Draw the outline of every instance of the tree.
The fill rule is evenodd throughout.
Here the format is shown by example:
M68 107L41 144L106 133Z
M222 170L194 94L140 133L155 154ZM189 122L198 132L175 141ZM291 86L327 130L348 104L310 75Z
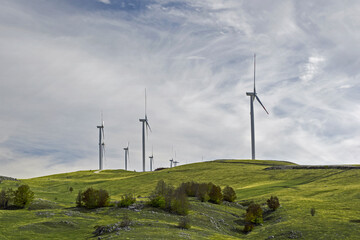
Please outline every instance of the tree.
M221 187L216 185L212 184L209 194L209 201L217 204L220 204L223 198L222 192L221 191Z
M263 211L260 205L259 204L251 203L248 207L246 211L245 221L246 223L250 223L259 224L263 222Z
M279 200L275 195L275 197L271 196L270 199L267 200L267 204L269 208L273 211L274 211L278 208L279 208L280 205Z
M233 188L228 186L226 186L223 190L223 200L230 202L234 202L234 201L236 198L237 197L235 192Z
M29 204L34 198L34 193L31 191L29 186L27 185L22 185L18 187L18 188L14 193L14 205L20 208L23 208Z

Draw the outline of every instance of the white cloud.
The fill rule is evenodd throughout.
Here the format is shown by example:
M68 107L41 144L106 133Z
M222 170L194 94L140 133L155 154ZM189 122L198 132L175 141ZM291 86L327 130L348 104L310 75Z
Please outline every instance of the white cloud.
M249 100L245 93L251 90L253 73L252 54L257 52L257 92L270 113L268 117L259 104L255 105L257 157L261 159L282 159L307 164L356 163L360 151L357 144L360 136L358 111L360 100L355 93L359 92L358 55L357 44L359 36L353 25L360 21L353 11L357 6L344 8L344 15L338 12L339 7L335 1L325 7L303 2L274 2L270 4L238 1L183 1L176 3L164 0L153 3L134 2L130 11L123 8L125 1L111 1L111 8L98 10L92 4L80 7L70 1L59 3L50 2L40 8L36 0L19 2L5 1L0 11L0 102L2 133L0 140L0 175L28 177L97 167L97 126L100 121L100 111L104 112L107 157L105 168L123 168L124 153L122 148L130 141L130 169L141 170L141 125L138 119L144 115L144 87L148 93L148 117L153 130L147 143L148 155L154 145L155 167L168 166L174 145L180 164L219 158L250 158L250 137ZM28 169L18 168L24 161Z
M111 4L111 1L109 0L96 0L99 2L106 4Z

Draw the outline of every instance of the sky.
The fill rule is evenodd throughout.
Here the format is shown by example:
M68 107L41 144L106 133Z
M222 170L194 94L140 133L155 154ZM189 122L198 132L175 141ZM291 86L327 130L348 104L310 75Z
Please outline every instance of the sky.
M359 164L360 146L360 46L360 4L358 0L302 1L181 0L1 0L0 19L0 123L2 127L0 138L0 175L21 178L27 178L81 170L98 169L98 127L104 119L106 156L104 169L124 169L124 147L130 142L130 170L142 171L141 147L142 127L139 119L144 117L144 92L147 91L147 114L152 131L146 141L146 156L150 156L153 148L154 167L168 167L170 158L176 158L180 165L218 159L251 159L249 97L245 94L253 89L253 57L256 52L256 89L259 97L269 112L268 116L258 103L254 104L255 111L256 159L290 161L299 164ZM148 157L145 170L150 170Z

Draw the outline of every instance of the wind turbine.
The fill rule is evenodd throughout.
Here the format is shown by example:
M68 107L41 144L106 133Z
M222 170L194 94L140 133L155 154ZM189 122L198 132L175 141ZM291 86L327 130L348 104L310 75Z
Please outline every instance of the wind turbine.
M174 161L174 167L176 167L177 163L180 163L178 161Z
M149 129L151 133L151 128L148 122L146 110L147 106L146 92L146 88L145 90L145 118L143 119L139 119L140 122L142 122L142 150L143 168L143 172L145 172L145 127L146 129L146 135L148 135L148 129Z
M170 168L172 168L172 165L174 160L172 159L168 160L170 161Z
M130 160L129 153L129 141L128 144L126 148L122 148L125 150L125 170L127 170L128 164L128 160Z
M153 147L152 150L152 154L150 157L149 155L150 161L150 171L152 171L153 164Z
M251 138L252 156L252 160L255 160L255 135L254 116L254 108L253 103L255 100L256 99L260 104L263 108L267 114L269 114L268 112L258 97L256 92L255 83L255 79L256 61L256 54L254 54L254 91L252 92L246 92L246 96L250 96L250 106L251 124Z
M104 134L104 122L102 119L102 122L100 126L97 126L97 127L99 130L99 170L102 170L103 168L103 160L105 155L105 151Z

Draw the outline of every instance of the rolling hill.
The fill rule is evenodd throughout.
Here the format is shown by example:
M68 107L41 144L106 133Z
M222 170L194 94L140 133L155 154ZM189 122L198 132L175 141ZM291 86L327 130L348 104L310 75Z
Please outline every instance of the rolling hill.
M283 167L277 166L297 165L289 162L252 160L218 160L214 161L190 164L153 172L134 172L121 170L83 171L59 174L17 181L3 180L0 184L0 188L16 187L23 183L28 184L35 193L36 199L29 209L13 210L0 210L0 239L99 239L92 234L96 225L113 225L120 222L126 213L133 222L129 229L124 229L100 236L100 239L273 239L287 239L291 238L306 239L360 239L360 169L346 168L334 168L327 166L317 168ZM236 202L219 205L200 202L194 198L189 198L191 206L189 215L192 229L184 230L177 227L180 216L147 206L145 201L160 179L175 186L187 181L212 182L223 187L229 185L235 189L237 196ZM88 187L101 188L110 192L111 201L119 201L124 193L134 193L137 197L137 207L130 209L122 209L111 207L89 210L75 208L75 200L79 190L84 190ZM248 204L252 201L263 205L271 195L278 196L281 206L276 212L267 212L264 216L263 226L258 226L249 234L242 233L244 216ZM317 211L313 217L310 213L311 207ZM71 186L75 191L68 191Z

